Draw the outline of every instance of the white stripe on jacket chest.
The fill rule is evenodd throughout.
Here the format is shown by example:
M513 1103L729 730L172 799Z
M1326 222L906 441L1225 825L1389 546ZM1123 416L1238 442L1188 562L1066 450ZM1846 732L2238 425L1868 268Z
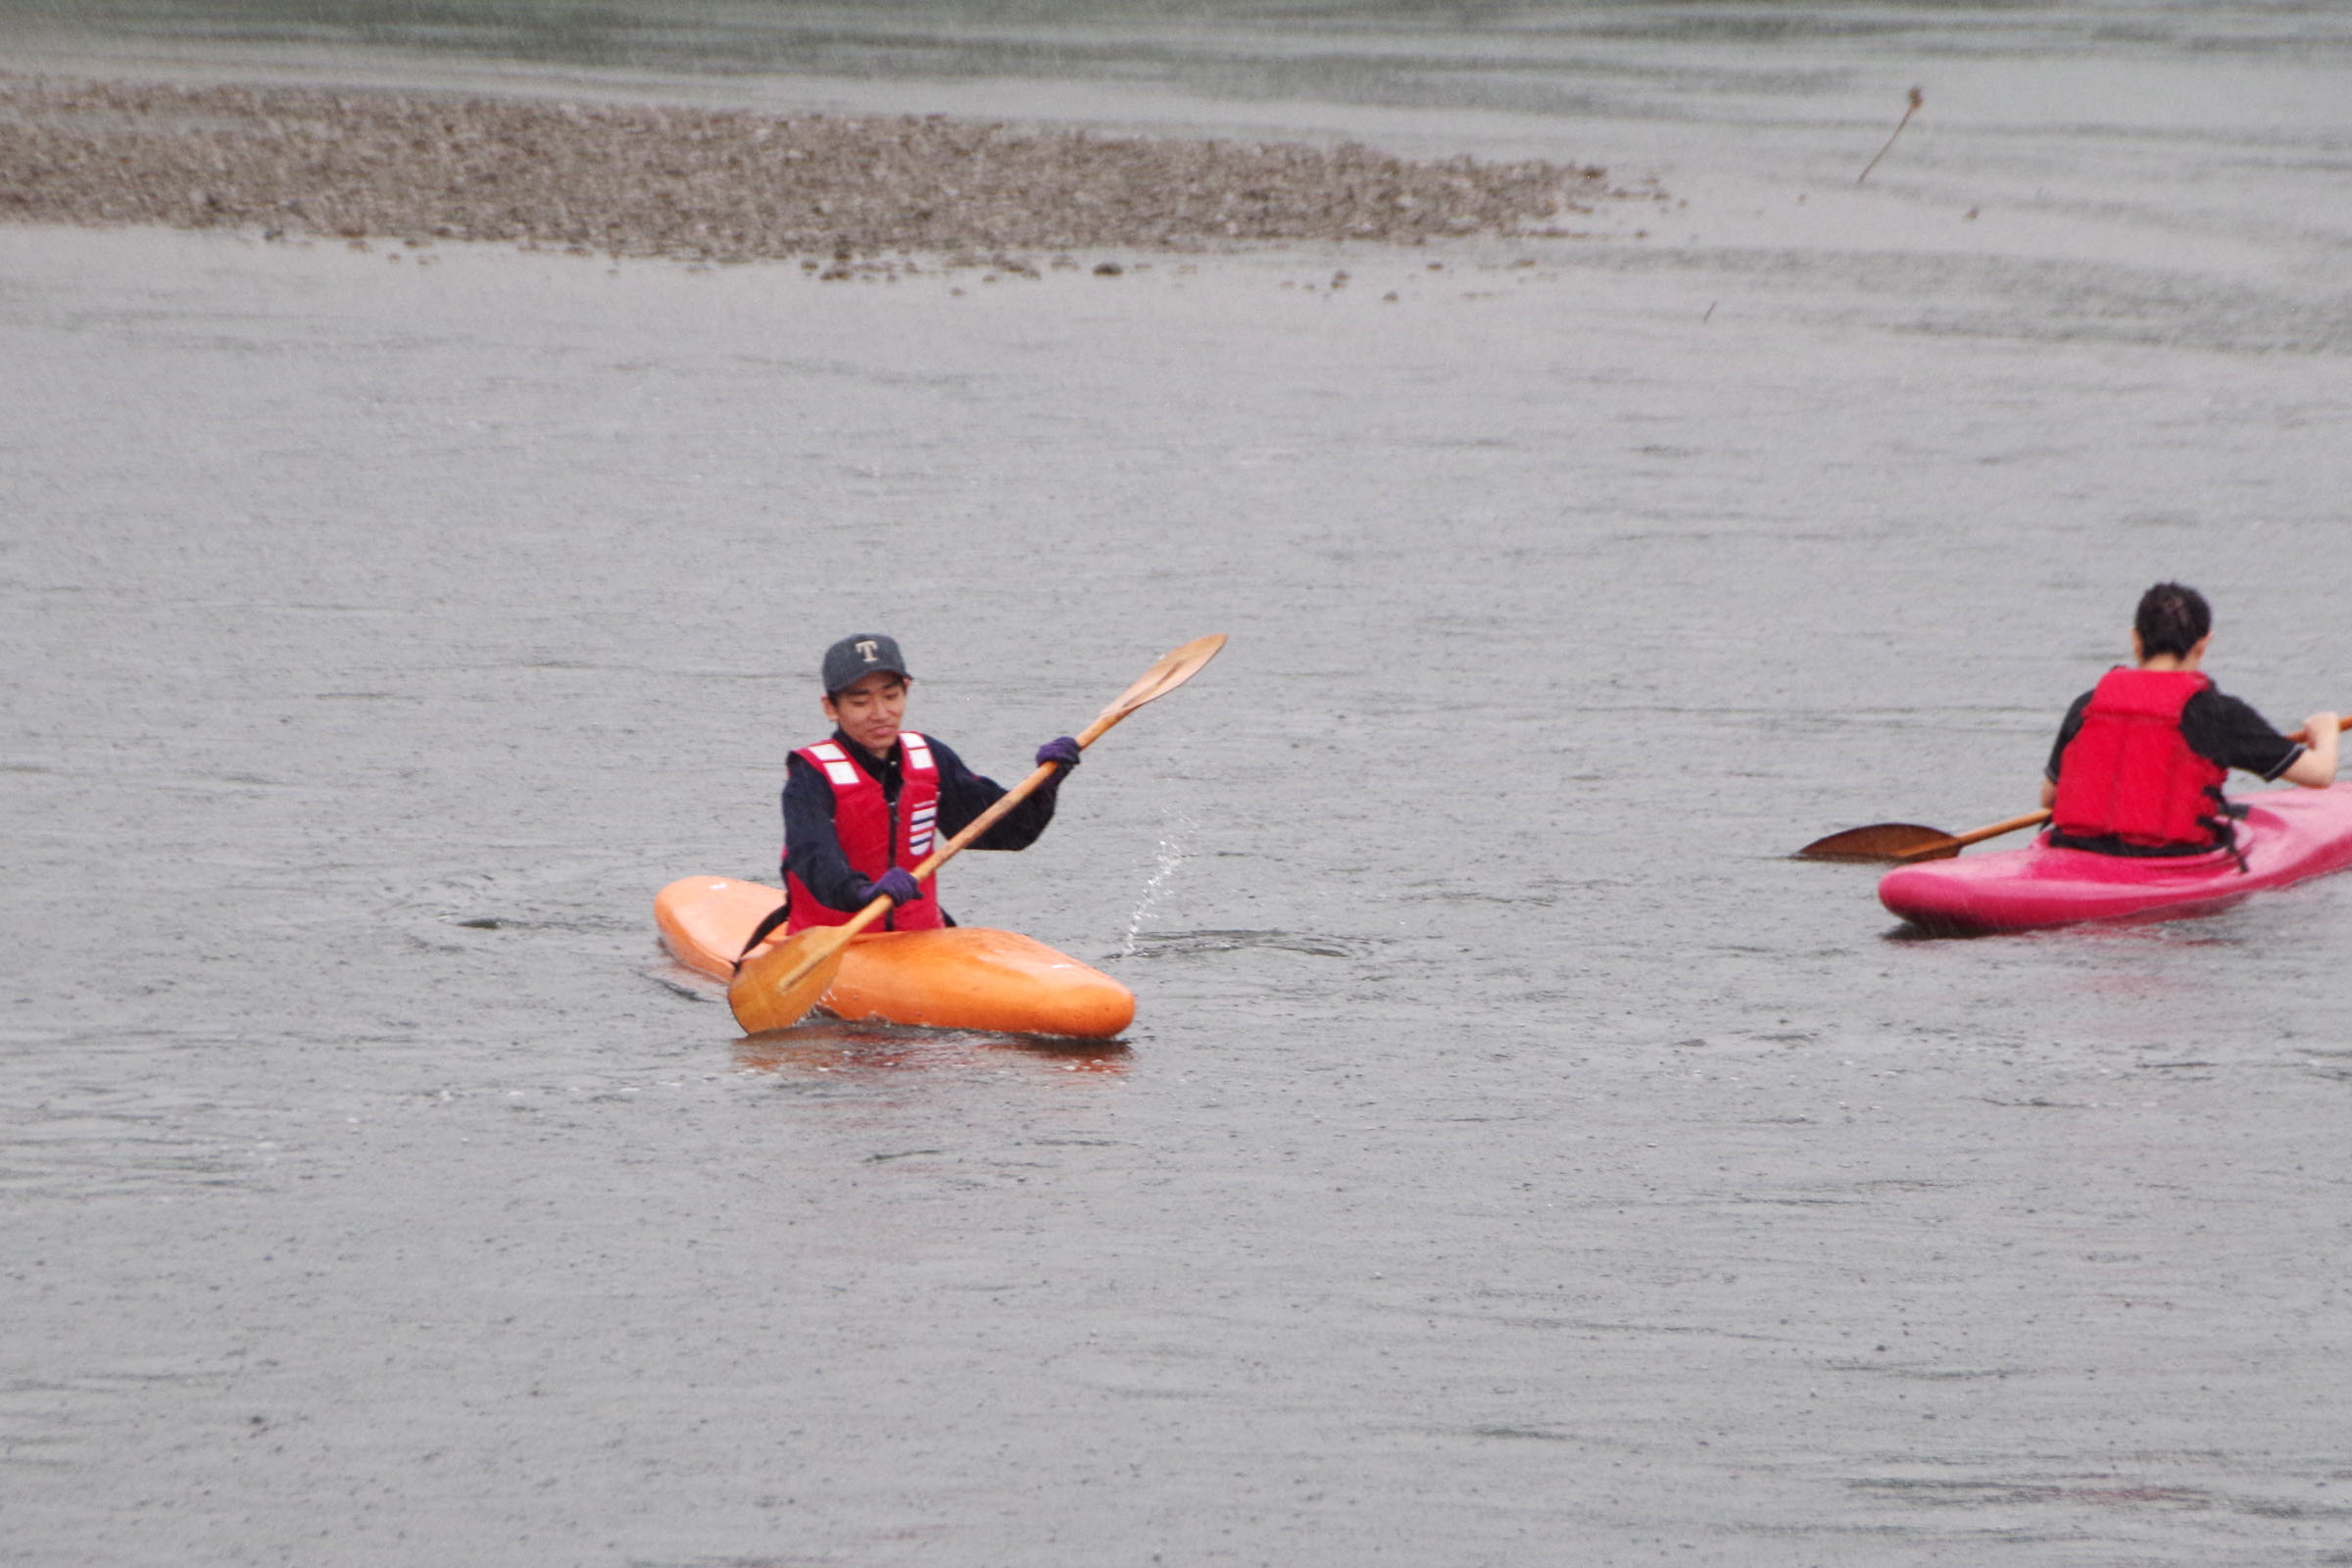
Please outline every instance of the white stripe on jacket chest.
M829 742L820 742L808 748L809 754L818 760L829 780L835 785L844 786L854 785L859 780L858 771L840 747Z
M915 804L909 811L907 821L907 852L910 858L918 860L929 855L935 836L936 800ZM936 774L936 765L925 738L916 732L903 731L900 737L907 769Z

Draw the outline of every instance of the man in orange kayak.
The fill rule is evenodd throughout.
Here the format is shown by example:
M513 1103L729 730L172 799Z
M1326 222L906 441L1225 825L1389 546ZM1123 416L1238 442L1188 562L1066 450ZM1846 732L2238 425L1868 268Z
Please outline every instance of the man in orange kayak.
M917 883L910 871L943 840L959 832L1007 792L1000 784L972 772L947 745L902 726L911 679L895 639L878 633L846 637L827 650L822 662L822 710L835 727L829 739L792 752L782 796L785 843L782 868L788 893L787 932L845 923L875 896L887 894L895 905L881 929L935 929L956 923L941 909L934 886ZM1038 748L1036 762L1056 765L1056 775L975 840L970 849L1018 851L1035 842L1053 817L1059 781L1082 756L1076 740L1063 735Z
M2233 847L2232 808L2221 793L2230 767L2315 789L2332 784L2337 767L2338 716L2326 710L2308 716L2303 744L2280 735L2249 705L2220 693L2199 668L2211 641L2211 611L2200 593L2168 581L2151 587L2138 603L2132 639L2135 666L2118 666L2075 702L2066 716L2046 768L2040 803L2052 810L2052 845L2119 856L2189 856Z

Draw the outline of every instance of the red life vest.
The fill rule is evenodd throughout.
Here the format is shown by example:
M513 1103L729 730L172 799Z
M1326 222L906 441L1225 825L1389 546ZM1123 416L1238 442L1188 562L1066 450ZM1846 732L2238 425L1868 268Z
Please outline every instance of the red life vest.
M2082 726L2063 754L2052 818L2055 829L2069 838L2112 837L2144 848L2186 845L2219 847L2229 842L2220 792L2228 769L2192 751L2181 733L2179 718L2190 698L2213 685L2205 674L2181 670L2161 671L2117 667L2101 678L2085 710Z
M838 744L825 740L796 753L826 777L834 793L834 825L839 844L848 864L870 883L895 864L911 869L931 853L935 835L939 773L925 738L916 732L901 731L901 787L894 808L880 782L852 760ZM790 907L786 931L846 924L857 911L836 910L818 901L786 866ZM945 925L933 879L925 879L920 898L898 906L874 928L900 931L938 929Z

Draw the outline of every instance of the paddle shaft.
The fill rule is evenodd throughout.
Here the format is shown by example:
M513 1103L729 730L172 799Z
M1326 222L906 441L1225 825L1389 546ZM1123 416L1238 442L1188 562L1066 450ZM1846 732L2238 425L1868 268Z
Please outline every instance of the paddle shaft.
M2048 819L2051 814L2049 809L2043 808L1960 834L1951 836L1948 845L1938 846L1939 850L1959 848L2038 824ZM1926 858L1922 854L1902 858Z

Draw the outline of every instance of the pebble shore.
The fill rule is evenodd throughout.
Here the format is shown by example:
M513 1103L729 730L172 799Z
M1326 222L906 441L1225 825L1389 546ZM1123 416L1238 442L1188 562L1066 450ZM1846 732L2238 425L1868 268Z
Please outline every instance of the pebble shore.
M1236 242L1361 240L1396 244L1476 234L1558 234L1600 202L1655 194L1615 189L1602 170L1537 162L1409 162L1357 145L1320 146L1110 135L928 116L849 118L515 100L370 90L97 82L0 74L0 221L224 227L362 240L516 242L605 254L718 262L793 259L843 271L905 256L999 265L1035 253L1135 248L1192 251Z

